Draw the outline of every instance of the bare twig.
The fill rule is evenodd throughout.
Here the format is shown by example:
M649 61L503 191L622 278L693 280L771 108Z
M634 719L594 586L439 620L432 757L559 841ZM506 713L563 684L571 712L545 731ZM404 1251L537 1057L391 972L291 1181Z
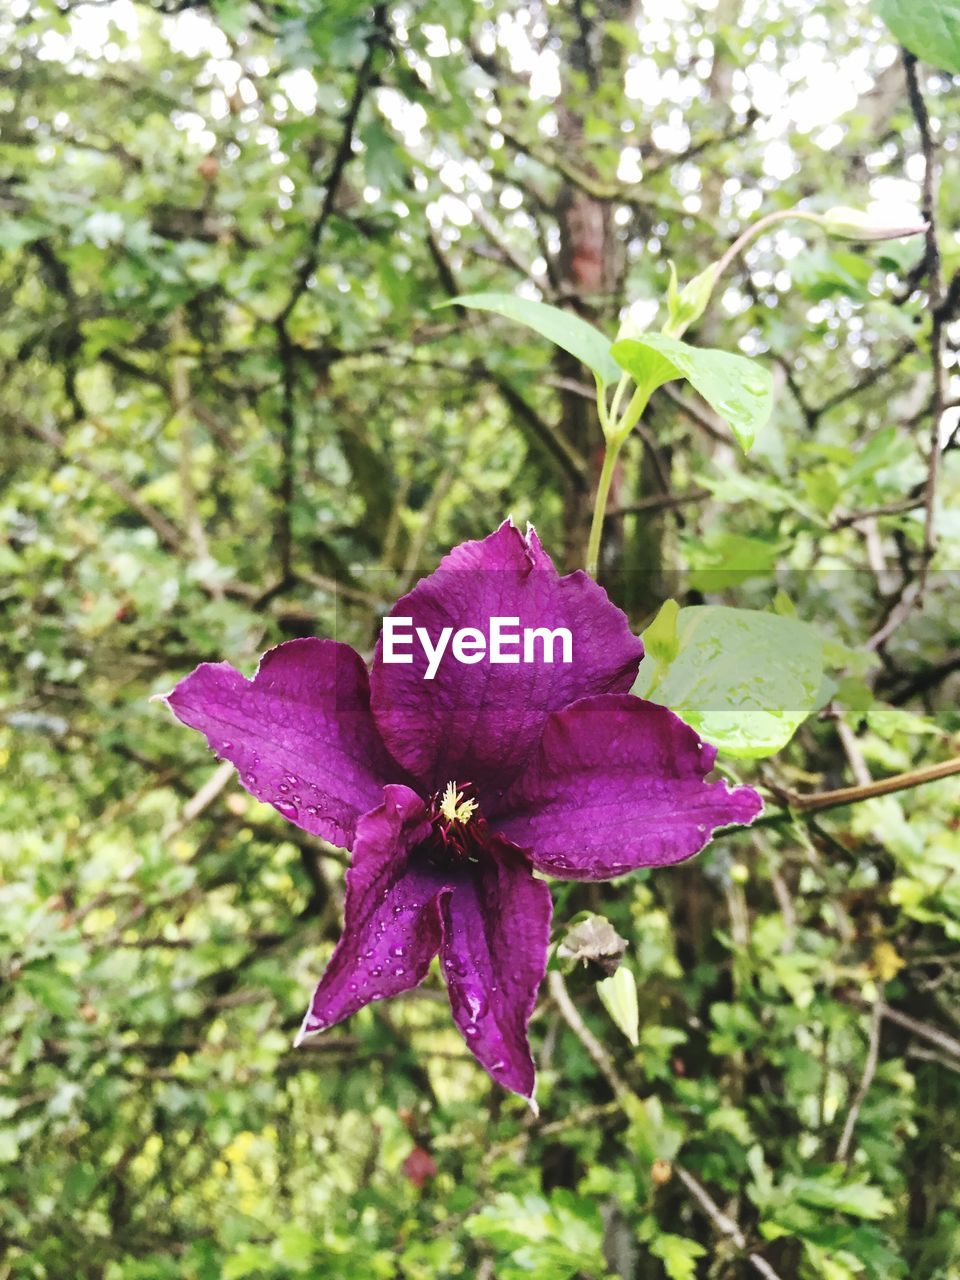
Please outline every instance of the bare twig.
M880 796L910 789L960 773L960 756L948 760L861 785L802 795L786 791L776 793L785 805L784 809L763 814L752 825L757 827L781 822L792 814L810 814L858 803Z
M922 497L917 499L911 498L845 515L834 519L830 526L830 531L835 531L852 526L862 521L884 516L899 515L924 506L924 501Z
M861 1079L846 1117L842 1133L837 1147L835 1159L838 1163L847 1161L855 1127L861 1108L873 1081L879 1060L880 1037L885 1006L882 997L878 997L873 1006L870 1025L867 1054Z
M619 1103L628 1102L632 1097L632 1091L617 1069L607 1051L586 1025L569 994L562 974L556 969L548 974L548 989L564 1020L577 1037L596 1067L608 1082Z
M673 1169L689 1193L709 1218L718 1232L732 1241L740 1251L746 1253L746 1259L753 1268L767 1280L780 1280L779 1275L767 1261L756 1253L747 1253L748 1243L743 1233L735 1221L720 1208L703 1185L687 1170L680 1166L675 1165Z
M196 556L201 562L208 563L211 557L205 530L198 511L192 473L192 424L194 416L189 372L184 353L188 340L188 333L182 310L178 309L174 315L172 325L175 354L171 362L171 397L176 423L179 466L180 494L184 522ZM211 585L211 594L216 598L223 598L222 586L214 581Z
M912 788L960 773L960 757L927 766L868 783L804 796L791 796L790 801L791 808L804 812L819 812Z
M620 1074L607 1051L585 1024L570 996L563 977L557 969L548 974L548 989L564 1020L576 1036L597 1068L609 1084L619 1104L625 1108L636 1103L635 1095L626 1081ZM778 1274L762 1257L750 1252L747 1240L740 1228L716 1203L694 1175L675 1163L672 1168L685 1187L711 1220L717 1230L733 1242L753 1268L767 1280L780 1280Z
M69 447L66 437L55 428L30 422L18 416L10 415L21 429L55 448L64 458L85 470L98 479L109 488L154 530L161 542L176 554L182 554L183 537L179 529L120 476L89 458L82 452Z
M930 353L933 378L933 399L927 475L925 490L924 561L921 571L921 582L925 581L927 568L936 548L935 510L940 454L940 428L946 400L946 377L943 360L944 297L945 291L937 225L938 203L938 177L936 153L930 119L920 86L915 55L904 49L902 55L911 109L919 131L924 164L922 191L922 212L927 225L925 262L931 315Z
M207 780L185 804L176 819L163 830L162 839L167 840L178 834L195 821L220 795L235 775L235 766L228 761L223 761Z
M960 1059L960 1041L935 1027L920 1021L884 1003L881 1010L882 1016L888 1020L921 1037L953 1057Z

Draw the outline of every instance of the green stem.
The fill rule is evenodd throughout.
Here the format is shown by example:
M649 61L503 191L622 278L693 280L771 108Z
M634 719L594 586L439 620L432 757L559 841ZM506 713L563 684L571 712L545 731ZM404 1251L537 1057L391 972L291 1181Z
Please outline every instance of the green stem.
M615 437L607 441L602 468L598 483L588 544L586 562L587 573L592 577L597 578L600 547L604 520L614 470L623 442L623 437Z
M621 377L618 383L613 396L610 408L608 420L608 425L616 426L620 409L620 404L631 379L629 374L625 373Z
M715 280L719 280L727 268L745 247L769 227L781 222L791 220L801 220L810 222L823 227L823 217L814 213L791 208L791 209L775 211L762 217L748 227L731 245L718 261Z

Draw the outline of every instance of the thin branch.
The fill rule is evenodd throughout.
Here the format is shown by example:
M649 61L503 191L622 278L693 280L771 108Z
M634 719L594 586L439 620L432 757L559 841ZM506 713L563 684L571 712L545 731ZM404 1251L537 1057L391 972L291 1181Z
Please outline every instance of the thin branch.
M732 1241L740 1251L746 1253L746 1260L766 1280L780 1280L779 1275L763 1257L754 1253L747 1253L748 1243L743 1233L737 1225L715 1202L704 1187L688 1170L675 1165L674 1170L688 1191L710 1219L717 1231Z
M570 996L563 977L559 970L552 970L548 976L548 986L549 992L564 1020L580 1042L597 1068L607 1081L617 1100L621 1104L630 1102L633 1096L631 1088L618 1071L607 1051L586 1025Z
M386 23L387 5L381 4L375 8L365 56L357 74L351 99L343 118L341 135L325 181L325 194L319 213L310 230L308 251L296 275L294 287L286 303L274 320L274 325L285 329L289 318L297 304L319 262L319 246L326 225L334 209L346 168L352 156L356 125L363 102L374 78L374 62L378 48L386 42Z
M834 519L830 526L831 532L852 526L862 521L879 517L898 515L914 510L925 505L924 498L911 498L856 512Z
M938 200L938 176L936 154L930 119L920 86L915 55L904 49L902 55L911 109L919 131L924 162L924 174L922 186L922 212L927 225L925 263L928 280L929 303L932 316L930 346L934 390L926 485L925 489L924 562L921 572L921 582L925 581L927 568L936 548L935 509L940 457L940 430L946 399L946 377L943 360L944 301L945 289L937 226Z
M880 1037L885 1006L882 997L878 997L873 1006L869 1032L868 1049L861 1080L848 1112L837 1148L835 1158L838 1163L847 1161L855 1127L861 1108L873 1081L879 1060Z
M202 562L209 563L211 556L205 530L198 511L192 473L191 429L194 416L189 370L183 353L189 337L182 309L177 309L172 320L172 334L175 353L171 361L171 397L176 422L179 474L183 518L197 558ZM223 598L222 586L213 583L211 593L217 598Z
M548 989L562 1017L610 1086L619 1104L626 1110L636 1105L637 1099L627 1082L620 1074L607 1051L585 1024L570 996L563 977L559 970L552 970L548 976ZM736 1223L724 1213L693 1174L678 1164L673 1164L672 1168L688 1191L711 1220L718 1231L733 1242L753 1268L767 1280L780 1280L778 1274L762 1257L750 1252L746 1237Z
M895 775L888 778L829 791L803 795L785 793L784 797L788 806L787 812L811 813L820 812L912 788L955 775L960 774L960 756L948 760ZM771 815L779 819L784 814Z
M181 832L205 812L215 801L235 776L236 772L233 763L224 760L214 771L207 780L186 803L178 816L162 833L161 839L168 840Z
M708 489L694 489L682 494L669 494L665 493L653 495L610 509L607 514L612 517L645 512L667 510L708 500L712 495Z
M325 228L334 209L347 165L352 157L355 132L361 108L374 79L374 65L378 48L386 42L387 5L381 3L374 10L372 27L367 39L366 54L357 74L351 99L343 118L341 134L325 183L324 197L319 212L310 229L307 252L297 271L293 287L286 302L274 319L281 373L281 465L276 532L276 543L282 584L292 581L293 540L292 535L292 512L294 493L296 441L295 382L295 346L289 332L289 320L318 265L321 239Z
M71 449L65 436L53 427L35 424L17 415L9 415L18 427L39 440L52 446L63 458L87 471L109 488L153 529L161 542L178 555L183 554L183 536L180 530L154 506L142 498L138 492L119 475L95 462L76 449Z
M883 1017L911 1032L925 1039L929 1042L955 1058L960 1059L960 1041L935 1027L920 1021L884 1003L881 1010Z

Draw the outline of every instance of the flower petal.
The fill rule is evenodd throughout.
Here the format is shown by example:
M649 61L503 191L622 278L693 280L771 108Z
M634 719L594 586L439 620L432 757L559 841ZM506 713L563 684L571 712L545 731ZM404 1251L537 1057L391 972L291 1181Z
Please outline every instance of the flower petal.
M700 740L696 732L666 708L628 695L608 695L583 700L549 718L538 752L528 768L488 816L491 827L528 852L534 865L542 871L565 879L594 880L610 878L640 867L673 863L693 856L707 844L715 828L729 823L750 823L763 808L758 793L745 785L729 791L724 781L704 782L715 761L716 749Z
M165 698L178 720L204 733L213 751L236 766L243 784L257 799L272 804L283 816L310 832L338 844L350 846L358 817L380 803L385 782L401 780L403 773L384 748L370 712L368 676L362 660L349 646L329 640L299 639L284 643L263 655L253 680L248 680L227 663L201 664Z
M552 904L547 883L535 878L525 858L505 841L493 840L470 875L460 881L443 903L443 941L440 955L454 1019L472 1053L488 1073L502 1085L531 1100L535 1089L535 1069L527 1038L527 1027L546 968Z
M387 785L382 804L358 821L351 865L347 872L343 933L314 993L296 1043L346 1018L373 1000L389 997L420 984L442 942L440 902L450 889L442 874L428 863L411 858L411 853L430 830L425 807L419 797L404 785Z
M568 628L572 639L572 662L563 664L559 643L553 663L544 662L541 641L537 641L536 662L493 665L488 656L472 666L459 662L448 649L433 679L424 680L427 663L421 644L414 638L411 664L384 664L382 639L375 652L371 681L373 713L389 750L429 792L451 781L475 783L483 799L510 784L532 754L549 714L588 694L628 691L635 677L644 646L630 631L626 616L610 602L601 588L580 571L561 578L532 530L525 536L508 521L484 540L463 543L443 559L438 569L393 606L392 616L411 618L413 627L425 628L435 645L443 628L473 627L487 635L491 616L519 619L519 628ZM519 644L509 652L522 658Z

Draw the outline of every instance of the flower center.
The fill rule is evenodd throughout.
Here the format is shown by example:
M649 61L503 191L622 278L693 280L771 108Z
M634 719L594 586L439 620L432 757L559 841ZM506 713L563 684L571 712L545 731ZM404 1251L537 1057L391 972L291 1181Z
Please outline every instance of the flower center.
M482 849L487 837L487 825L480 812L479 800L475 798L473 784L450 781L442 793L438 792L431 798L430 807L432 830L429 840L431 851L435 856L475 860Z
M439 806L439 814L449 822L468 823L479 808L479 803L474 799L465 798L463 791L459 790L456 783L452 781L447 784Z

